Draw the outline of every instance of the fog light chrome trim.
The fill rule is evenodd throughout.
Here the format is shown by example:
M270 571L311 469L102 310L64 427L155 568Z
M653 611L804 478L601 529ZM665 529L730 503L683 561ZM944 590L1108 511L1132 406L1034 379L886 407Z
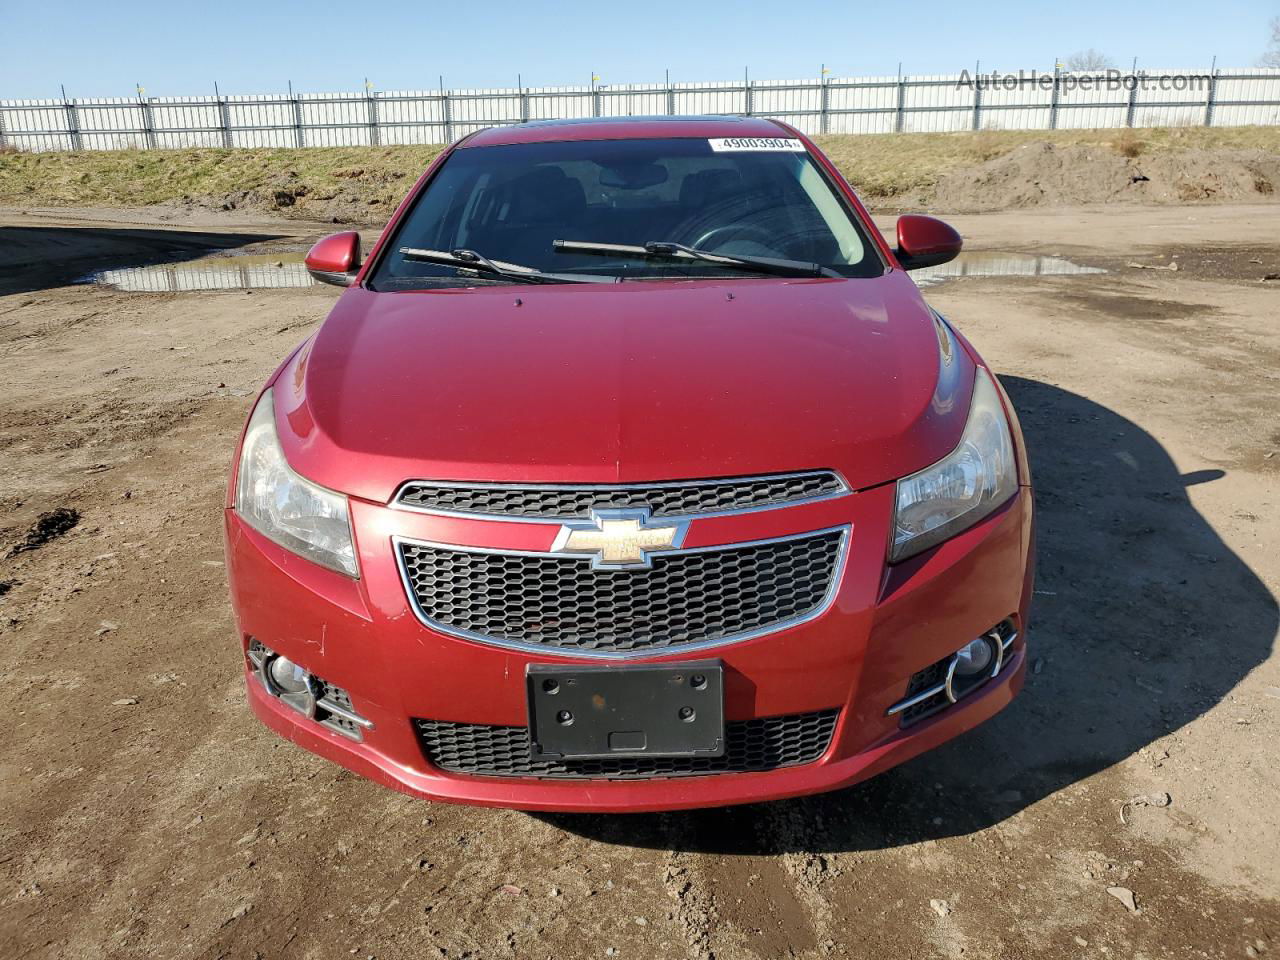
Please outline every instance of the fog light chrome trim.
M893 716L934 697L946 691L947 684L945 681L896 703L886 711L886 716Z
M363 729L373 729L373 722L358 714L351 711L329 699L323 697L317 700L317 707L329 713L355 724Z
M284 703L308 719L316 722L330 730L356 742L363 741L363 730L373 729L374 724L351 708L335 701L327 692L332 688L349 701L350 697L345 691L330 684L301 667L307 675L307 691L296 693L282 691L270 678L270 665L281 656L254 638L251 637L246 655L255 674L268 694Z
M957 691L955 687L955 675L958 657L955 653L949 657L946 674L943 681L913 695L897 702L886 711L886 716L893 716L940 695L945 695L949 705L953 705L983 686L983 682L976 683L967 689ZM999 675L1007 661L1007 653L1017 638L1019 632L1015 629L1010 630L1007 636L1001 636L999 626L982 635L991 640L995 655L994 660L988 679L993 679Z

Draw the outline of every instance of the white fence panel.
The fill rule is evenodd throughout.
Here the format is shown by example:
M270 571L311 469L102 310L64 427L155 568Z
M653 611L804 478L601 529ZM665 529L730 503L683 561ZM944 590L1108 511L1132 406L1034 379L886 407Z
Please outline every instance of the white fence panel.
M828 112L826 132L835 134L887 133L896 131L900 85L897 78L857 77L830 80L827 85L826 96ZM821 123L821 112L815 118Z
M145 147L149 145L145 136L146 124L143 105L136 99L115 98L77 106L78 120L83 148L93 150L113 150Z
M299 141L293 115L293 102L276 95L230 97L226 108L234 134L233 146L246 147L294 147L302 145Z
M1204 104L1192 105L1180 105L1163 104L1147 106L1136 106L1133 116L1133 127L1177 127L1202 126L1205 109Z
M223 129L221 105L217 98L155 98L149 101L157 148L218 147L226 145Z
M905 93L903 132L946 132L972 129L974 89L961 83L962 75L934 76L913 77Z
M79 149L78 137L72 135L71 105L63 101L45 100L19 100L15 101L0 101L0 130L5 131L6 143L11 142L22 149L37 151L61 151Z
M1001 130L1028 130L1049 129L1053 119L1054 93L1052 83L1042 82L1038 76L1016 76L1007 81L995 82L984 85L980 92L979 129ZM1052 75L1048 74L1043 77L1051 82Z
M396 91L374 94L379 125L378 130L380 143L393 145L414 144L439 144L447 142L445 127L445 101L441 91Z
M483 127L554 118L688 114L756 115L782 119L808 134L1108 128L1130 126L1280 124L1280 69L1170 70L1088 74L1046 73L830 78L784 81L628 84L601 86L278 94L227 97L107 98L88 100L0 100L0 145L33 151L221 146L236 147L293 147L448 143Z
M653 116L668 114L668 100L666 87L639 84L602 87L599 93L601 116Z
M1214 125L1280 125L1280 69L1249 71L1224 71L1220 73L1215 92L1218 104L1214 109Z
M752 86L752 105L754 113L786 119L790 117L817 116L821 113L823 99L821 88L810 81L793 81L753 81Z
M364 96L340 93L326 94L310 94L297 98L297 116L301 123L306 146L346 146L371 145L374 141L371 128L369 98Z
M450 92L451 112L454 140L486 127L521 122L521 98L518 91L507 89L456 90Z
M1219 105L1214 107L1214 126L1273 125L1280 125L1280 103L1274 104L1260 104L1236 106L1232 105Z
M1067 75L1060 86L1057 116L1057 127L1063 129L1089 129L1127 126L1131 93L1122 86L1108 87L1101 75Z
M680 114L740 114L745 112L745 98L744 85L740 83L699 83L678 85L675 95L675 113Z
M753 81L751 87L752 114L762 116L775 117L788 123L807 134L821 134L822 90L811 81Z
M559 87L530 88L526 92L529 98L529 112L531 120L562 119L589 117L593 115L593 95L588 88Z

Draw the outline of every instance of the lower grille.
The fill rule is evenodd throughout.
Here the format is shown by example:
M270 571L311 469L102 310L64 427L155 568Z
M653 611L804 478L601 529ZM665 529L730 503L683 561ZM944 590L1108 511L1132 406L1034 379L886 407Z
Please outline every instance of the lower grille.
M839 711L829 710L725 723L726 749L724 756L713 758L645 757L561 761L533 758L528 728L451 723L420 719L414 722L427 759L439 769L453 773L482 776L557 779L641 779L766 771L813 762L822 756L831 741Z

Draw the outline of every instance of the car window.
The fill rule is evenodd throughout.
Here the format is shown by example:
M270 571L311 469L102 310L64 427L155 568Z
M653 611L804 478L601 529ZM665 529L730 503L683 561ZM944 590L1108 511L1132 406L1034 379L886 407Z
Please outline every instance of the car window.
M724 147L706 139L683 139L556 142L457 149L442 166L403 220L371 283L453 276L455 268L410 260L398 252L403 246L445 251L468 248L491 260L531 267L544 272L611 274L632 279L732 275L732 271L712 264L671 263L631 256L557 252L555 240L637 245L653 242L673 242L720 254L816 262L847 276L879 275L884 266L851 211L798 141L770 141L790 145L772 149Z

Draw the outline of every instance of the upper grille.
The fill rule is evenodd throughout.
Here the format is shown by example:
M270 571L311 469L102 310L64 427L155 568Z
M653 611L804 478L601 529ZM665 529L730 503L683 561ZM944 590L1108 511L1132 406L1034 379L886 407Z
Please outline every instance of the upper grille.
M651 570L599 571L581 558L540 555L465 552L454 548L399 542L404 574L421 613L431 626L478 639L517 645L539 645L575 651L635 651L723 641L800 621L821 609L837 572L844 533L838 530L715 550L653 555Z
M421 719L414 721L426 755L431 764L448 772L484 776L566 779L638 779L770 770L817 761L828 748L839 712L833 709L809 713L725 723L726 751L720 758L651 757L563 760L533 759L528 728L450 723Z
M847 489L832 471L817 472L711 481L624 486L525 487L488 485L458 486L419 482L404 485L396 501L399 505L440 512L550 519L575 519L589 517L592 508L648 508L651 516L688 516L773 506L841 494Z

